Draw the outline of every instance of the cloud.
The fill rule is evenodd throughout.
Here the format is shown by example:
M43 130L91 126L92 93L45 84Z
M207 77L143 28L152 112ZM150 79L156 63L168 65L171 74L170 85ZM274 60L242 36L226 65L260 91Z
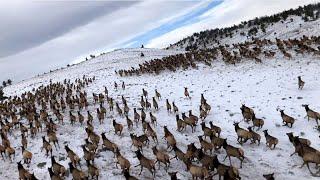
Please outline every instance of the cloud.
M311 3L316 3L316 0L265 0L267 1L259 0L226 0L217 6L212 8L198 17L200 21L190 24L189 24L171 31L158 37L153 39L147 43L146 47L154 47L163 48L184 38L196 32L214 28L231 26L235 24L241 23L241 21L248 20L261 16L270 15L280 12L287 9L294 8Z
M22 1L16 4L16 1L10 2L1 2L0 11L0 20L1 24L0 28L0 32L2 32L0 40L0 57L4 57L10 55L15 54L33 47L38 46L54 38L59 37L76 28L87 24L95 19L118 10L118 9L132 6L134 4L139 3L136 1L122 1L118 2L108 1L94 1L90 2L80 1L65 2L59 1L30 1L32 2Z
M26 12L40 10L26 19L39 18L34 24L41 24L36 28L29 30L31 25L22 24L18 27L18 22L24 22L24 17L15 17L12 14L6 15L6 22L10 23L10 20L14 21L14 30L16 35L11 40L1 41L7 44L0 47L18 45L23 40L17 40L20 34L24 36L24 31L31 33L32 37L39 40L32 45L28 44L28 49L10 56L1 58L0 61L0 70L3 74L2 79L11 78L15 80L19 80L66 65L72 62L80 62L88 53L98 54L114 48L120 48L122 44L138 35L160 26L161 24L166 22L177 14L202 2L200 1L157 1L149 0L147 1L140 1L123 5L118 9L104 14L94 15L88 20L66 28L64 24L69 24L63 19L81 19L86 16L82 8L87 9L88 14L95 13L96 8L102 8L104 2L97 2L87 8L88 4L84 5L77 5L85 7L75 7L78 2L66 4L61 9L57 8L56 11L65 13L60 14L56 12L51 15L45 15L53 13L49 9L54 7L47 6L47 9L39 10L38 4L34 5L30 4L17 5L15 10L23 9L26 5L30 9ZM50 26L41 32L38 31L39 26ZM61 31L52 37L48 31L52 28L52 32ZM74 8L73 12L65 12L63 9ZM6 14L9 12L1 12L0 16L3 18L2 14ZM109 3L119 1L106 1ZM65 22L60 24L59 20ZM10 31L8 29L1 31ZM73 20L72 22L77 21L81 20ZM109 5L105 5L107 9ZM74 13L80 11L82 13ZM20 12L24 15L28 14ZM55 16L59 14L59 18ZM59 28L69 30L61 30ZM37 1L32 3L39 3ZM82 10L75 10L78 8ZM55 25L53 28L52 23Z

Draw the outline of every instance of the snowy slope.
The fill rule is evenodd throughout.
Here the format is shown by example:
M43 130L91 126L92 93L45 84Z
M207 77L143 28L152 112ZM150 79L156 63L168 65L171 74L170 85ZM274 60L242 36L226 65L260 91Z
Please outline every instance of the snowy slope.
M303 36L319 36L320 34L319 27L320 29L320 19L313 21L304 22L300 16L290 16L284 21L280 21L276 23L270 24L266 27L266 32L264 33L259 29L257 34L253 36L247 36L249 30L254 27L260 27L258 26L254 26L250 27L250 28L246 26L237 30L232 31L232 37L227 37L223 36L223 38L218 37L217 39L220 43L220 45L228 44L230 45L235 43L239 43L249 41L253 38L275 40L275 38L288 40L287 39L301 38ZM207 42L205 48L202 42L197 40L196 36L194 39L196 39L191 43L187 37L186 42L180 41L167 48L169 49L184 50L188 45L193 44L197 44L199 49L216 47L219 46L216 42L211 39L214 37L206 38ZM246 35L241 35L242 32Z
M196 146L200 147L197 136L203 134L199 125L195 133L191 133L191 129L181 133L176 131L175 114L168 114L165 109L165 98L175 102L181 113L192 109L195 115L199 115L198 108L200 101L200 96L202 92L212 107L212 111L204 122L212 121L222 128L222 137L227 138L230 144L239 147L233 125L234 121L241 121L242 117L240 108L242 102L255 110L257 117L265 119L265 126L257 132L262 136L262 142L259 146L247 143L242 146L247 157L240 172L242 179L263 179L262 174L275 173L276 179L316 179L310 175L306 167L299 168L303 161L297 155L289 157L294 150L285 133L290 132L311 140L313 147L320 149L319 133L314 130L315 121L308 122L304 117L306 113L301 105L308 104L315 110L320 110L320 104L317 100L320 94L319 79L320 73L318 69L320 62L315 58L307 56L300 56L290 61L279 57L266 61L261 64L256 64L251 61L242 63L235 66L226 65L220 60L214 62L211 68L200 64L198 70L192 69L185 71L179 70L175 73L164 72L157 76L149 75L126 77L118 77L113 71L124 68L126 69L148 60L182 52L154 49L125 49L115 51L83 63L61 70L15 84L4 89L7 95L16 95L29 90L42 84L47 84L51 78L54 82L61 81L65 78L75 79L84 76L96 76L96 81L85 89L90 97L92 93L101 93L106 85L110 94L117 102L121 102L121 95L125 96L129 103L131 118L133 114L132 107L140 107L139 103L143 88L147 90L151 96L154 96L154 89L158 89L163 98L159 102L160 108L158 112L152 110L158 119L158 124L155 128L159 139L159 148L166 149L166 143L163 139L163 126L167 125L178 141L178 147L185 151L186 145L192 142L196 142ZM124 117L119 117L117 113L108 111L105 123L101 126L95 118L95 130L99 133L106 132L107 137L119 145L121 152L132 163L131 174L142 179L152 179L151 174L146 170L139 176L140 167L133 167L138 164L138 160L134 157L134 147L130 148L131 142ZM63 145L67 143L81 158L83 154L80 146L84 141L86 134L84 128L78 125L71 127L69 123L68 115L65 115L65 126L59 125L58 136L61 148L57 152L54 148L54 154L60 158L60 162L67 167L68 160L63 159L66 155ZM51 166L50 160L46 158L44 153L39 151L42 145L41 137L45 133L39 133L35 139L28 138L29 142L28 149L35 155L29 168L39 179L50 179L46 168ZM100 179L123 179L120 169L115 168L115 160L111 152L101 152L95 162L101 173ZM0 179L18 179L16 164L1 160L0 169ZM173 159L169 171L178 171L178 177L182 179L191 179L191 176L182 162ZM276 150L269 150L265 145L265 141L262 130L268 129L270 134L280 139ZM277 106L297 119L292 129L281 125L282 122ZM16 150L16 162L21 159L20 141L21 137L19 130L15 130L14 135L9 137ZM111 121L114 118L125 126L124 134L120 137L115 135ZM297 88L297 75L301 75L306 82L305 88L301 91ZM162 165L156 174L156 179L167 179L169 178ZM127 88L123 90L114 90L113 85L114 81L119 82L124 81ZM155 159L150 148L155 145L152 141L149 148L144 148L143 154L150 158ZM188 87L192 96L191 100L184 98L183 91L184 87ZM220 150L217 154L220 161L225 157L225 150ZM134 128L133 133L142 134L141 124L138 128ZM239 168L239 160L232 158L233 165ZM95 107L91 105L89 109L96 118ZM247 123L241 122L240 127L249 127ZM140 52L144 53L146 57L140 58ZM45 161L44 167L36 166ZM86 169L84 160L82 168ZM173 151L169 155L173 158ZM92 98L88 101L92 103ZM225 164L229 164L228 159ZM70 175L67 179L71 179Z

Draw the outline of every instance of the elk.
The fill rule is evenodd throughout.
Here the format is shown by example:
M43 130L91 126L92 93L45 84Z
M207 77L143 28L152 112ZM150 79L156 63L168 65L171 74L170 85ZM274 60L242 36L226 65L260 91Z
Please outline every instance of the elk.
M155 90L155 94L158 100L162 99L161 98L161 95L157 90L156 88Z
M168 172L168 176L169 175L171 180L178 180L177 177L177 172Z
M51 167L53 171L54 174L59 176L63 176L61 177L65 176L66 172L66 168L60 164L56 162L55 158L53 157L55 156L51 156Z
M122 131L123 129L123 125L118 123L114 120L113 121L113 126L115 130L115 134L119 134L121 136Z
M211 156L206 154L201 150L199 150L198 155L198 160L201 162L202 166L207 168L207 170L212 170L213 172L215 168L213 163L214 161L217 157L217 155Z
M186 152L185 154L182 150L180 150L175 144L172 149L175 153L175 156L170 159L172 159L176 158L178 161L178 159L185 163L189 160L188 159L186 156Z
M288 132L290 133L286 133L288 137L290 142L294 145L294 140L297 139L299 140L301 144L308 146L312 145L311 144L311 141L307 139L303 138L298 137L300 136L295 136L294 137L293 132Z
M164 138L166 139L167 143L167 148L172 147L174 147L176 145L176 141L175 138L172 133L168 130L167 126L164 126Z
M191 173L192 177L193 180L198 178L203 179L209 176L209 172L208 171L205 167L201 167L194 165L189 161L188 161L186 165L187 165L187 170Z
M152 160L147 158L142 154L140 150L136 150L138 151L135 151L136 157L138 158L139 162L140 162L138 166L142 167L141 168L141 170L139 174L140 176L141 172L142 174L143 168L147 168L151 173L153 176L154 178L155 176L156 171L155 166L155 162Z
M244 156L244 152L241 148L237 148L228 144L227 143L227 139L224 139L223 147L226 151L227 155L225 156L224 161L225 161L227 157L229 157L230 165L232 165L231 161L231 157L235 157L239 159L241 163L240 164L240 168L242 168L242 164L245 157Z
M116 155L116 160L117 158L116 164L116 168L118 163L119 164L122 170L127 170L129 171L131 166L130 162L123 156L121 154L119 149L117 148L115 153Z
M100 175L99 170L95 165L91 164L89 160L86 160L86 162L88 169L88 173L92 178L93 180L95 176L97 180L98 180L99 175L99 173Z
M31 163L31 160L33 155L30 151L26 150L23 146L21 146L22 150L22 154L24 162L24 163L29 164Z
M104 113L99 110L99 108L97 108L96 112L97 110L97 114L100 125L102 124L105 117Z
M138 114L135 107L134 110L134 121L136 122L136 126L138 126L138 123L140 119L140 117L139 112Z
M129 170L123 170L123 174L126 180L139 180L135 177L130 175Z
M305 84L305 83L301 78L301 76L298 76L298 89L302 90Z
M133 146L137 147L137 149L143 151L143 149L142 149L144 145L143 142L139 141L139 140L136 135L135 135L131 133L130 136L130 137L132 141L132 145L130 146L134 145Z
M167 98L166 100L166 104L167 112L171 112L171 105L168 100Z
M86 149L85 145L81 145L83 152L84 156L83 154L83 158L87 161L91 161L94 162L95 154L95 153Z
M207 115L207 111L205 111L200 105L199 109L200 107L199 111L200 109L200 118L202 121L205 120L208 114Z
M174 113L177 113L179 111L177 106L176 106L174 102L172 102L172 105Z
M320 121L320 113L310 109L308 105L303 105L302 104L303 108L304 106L307 114L308 122L310 118L315 119L317 124L319 124L318 121L319 119Z
M219 175L219 180L222 178L220 177L224 177L224 179L228 179L227 178L228 175L230 180L232 179L233 180L240 179L238 180L242 179L240 178L238 169L232 166L228 166L223 164L219 162L218 158L214 158L216 159L213 159L213 165L215 169L216 167L217 171L213 176L218 175Z
M70 171L74 180L84 180L88 178L86 176L85 173L78 169L70 162L68 163Z
M56 135L55 131L49 130L48 129L47 133L49 141L49 143L53 142L54 145L57 150L57 144L59 148L60 148L57 136Z
M250 132L244 129L239 127L239 123L234 123L235 131L236 132L238 137L237 141L241 144L244 142L248 141L247 140L252 138L252 136Z
M257 127L258 129L258 130L262 128L264 124L264 120L262 119L256 118L255 114L253 113L252 117L253 127Z
M67 146L66 144L65 149L67 153L67 158L68 156L70 160L73 165L76 166L78 163L81 168L80 160L79 156L73 151L68 147L68 144Z
M263 131L266 139L266 146L269 146L270 149L274 149L275 149L275 148L278 143L278 139L268 134L268 130L265 130ZM273 145L273 148L272 147Z
M151 122L153 125L157 125L157 119L151 112L149 113Z
M213 134L216 134L216 132L210 128L206 127L205 122L202 122L201 125L202 130L204 133L204 137L207 138L205 137L209 137Z
M143 96L141 96L140 104L142 108L145 108L146 107L146 103L145 102Z
M126 116L126 120L129 131L130 130L133 128L133 123L131 119L130 120L127 114Z
M251 144L253 143L257 143L255 142L258 141L258 145L260 145L261 137L260 135L252 130L252 127L249 127L247 128L251 134L251 138L252 136L251 140Z
M100 136L94 132L90 130L87 128L85 128L85 130L89 139L95 144L98 145L100 140Z
M27 147L28 142L26 136L23 134L21 134L21 143L24 148L28 148Z
M187 98L191 99L190 95L188 91L188 88L186 87L184 87L184 96Z
M186 128L187 124L181 119L180 120L178 113L176 116L177 130L178 131L180 132Z
M148 95L148 93L143 87L142 92L143 90L143 95L146 99Z
M274 173L270 173L272 174L263 174L263 177L267 180L275 180L274 175Z
M153 102L153 107L156 109L154 110L158 110L159 109L158 104L155 98L155 97L152 98Z
M189 118L193 119L197 124L198 122L199 117L198 119L198 117L192 114L192 110L189 110Z
M211 154L213 149L214 149L214 145L212 143L206 142L208 141L203 140L202 136L198 136L199 141L201 146L201 148L205 153L209 150Z
M98 148L98 144L96 144L92 142L91 143L87 137L85 140L85 145L89 150L90 151L96 152L97 148Z
M52 169L53 168L48 168L48 170L51 180L63 180L63 177L60 177L62 176L55 174Z
M108 150L114 152L115 152L118 147L115 143L111 142L105 135L105 133L101 133L102 139L103 141L102 146Z
M302 146L301 150L300 154L301 153L303 161L303 163L300 168L301 168L305 165L307 165L307 167L310 173L314 176L319 177L319 176L315 175L320 173L320 169L316 174L311 171L310 166L309 168L309 163L315 163L317 168L320 163L320 155L319 151L313 152L315 151L304 151L304 147Z
M196 121L194 118L186 117L185 113L182 113L182 117L184 121L186 124L187 125L191 127L192 132L194 132L196 127L197 122Z
M243 116L243 119L247 122L248 122L253 119L253 115L254 113L253 109L252 109L248 107L243 104L242 105L240 108Z
M76 121L76 116L73 115L71 111L69 113L71 125L75 125L74 124Z
M156 159L157 159L155 163L159 162L158 163L159 167L160 170L160 163L163 163L165 166L165 170L167 171L170 165L170 158L168 154L163 151L160 150L159 151L155 145L152 149L153 153L156 157Z
M42 138L43 144L41 148L41 152L42 152L44 148L46 151L46 155L48 158L49 154L50 151L52 157L52 147L48 141L46 140L44 136L42 136Z
M210 138L211 142L214 146L215 150L221 149L222 145L223 147L224 139L219 137L218 138L215 134L211 134Z
M284 126L288 126L288 128L290 124L291 129L293 125L295 121L295 119L294 118L284 113L284 110L280 110L282 121L283 119Z
M320 152L314 148L313 148L308 145L302 143L298 137L293 137L293 141L292 144L293 144L295 148L295 152L294 152L289 156L292 156L297 153L298 153L299 156L302 157L304 153L311 152L319 153L320 155Z
M22 166L21 161L17 163L18 167L19 176L19 180L26 180L31 179L31 173L30 173Z
M4 156L6 156L6 151L5 153L6 149L3 145L0 144L0 153L3 159L4 159Z
M221 128L215 125L214 125L212 121L209 122L211 130L215 132L216 133L218 137L220 137L221 129Z

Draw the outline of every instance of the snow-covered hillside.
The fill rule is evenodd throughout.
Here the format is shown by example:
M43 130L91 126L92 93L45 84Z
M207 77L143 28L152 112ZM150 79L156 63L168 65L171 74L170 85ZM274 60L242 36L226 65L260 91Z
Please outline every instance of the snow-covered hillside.
M182 50L191 45L197 45L198 49L202 49L216 47L220 45L241 43L252 40L252 38L265 39L275 40L276 38L281 39L293 39L297 38L298 39L304 36L310 37L311 36L319 36L320 34L319 27L320 29L320 19L313 21L304 22L301 16L289 16L286 20L282 20L278 22L270 24L265 28L265 32L262 32L259 28L261 26L250 26L252 27L245 26L236 30L231 31L232 36L226 36L214 38L213 36L206 37L204 40L199 38L195 36L189 37L184 40L178 42L167 48L169 49ZM254 27L258 27L258 31L255 35L248 36L248 32Z
M314 120L308 121L305 117L306 113L301 104L309 104L312 109L320 111L320 104L318 100L320 93L319 81L320 73L319 69L320 65L318 58L306 55L300 55L288 61L278 55L260 64L249 61L234 65L227 65L220 60L212 62L212 68L198 63L198 69L180 70L174 73L166 71L157 76L145 74L140 76L122 77L115 74L115 70L126 69L148 60L182 52L180 51L149 49L121 49L71 67L27 80L5 88L6 95L18 95L35 87L48 84L51 78L53 82L63 81L65 78L73 80L84 75L90 77L95 76L96 80L85 89L88 94L90 105L88 109L93 114L95 130L98 135L106 131L106 136L118 145L121 152L131 163L130 174L140 179L152 179L152 175L146 169L139 175L140 167L133 167L140 163L134 155L135 148L131 146L130 133L142 135L142 128L140 123L138 128L134 127L132 131L128 131L125 118L121 117L115 112L108 111L104 124L100 125L96 117L95 109L99 106L93 106L92 93L100 93L104 91L104 86L108 87L109 95L120 103L122 94L127 99L130 110L129 117L133 118L133 107L139 108L143 88L149 92L149 101L151 103L155 88L161 93L162 99L158 101L160 111L150 110L157 118L158 124L155 128L159 141L158 148L166 150L166 142L162 137L164 136L163 127L167 126L177 140L177 146L185 152L188 144L195 142L196 146L200 147L198 136L203 134L199 123L193 134L190 128L182 132L176 131L176 125L175 114L167 114L165 101L175 102L179 109L179 114L192 110L195 115L199 115L200 96L202 92L213 109L205 120L208 127L210 121L222 128L221 136L227 139L229 144L243 148L246 158L240 171L241 179L263 179L262 174L275 173L275 179L317 179L312 177L306 167L300 168L303 161L298 155L290 156L294 149L287 136L286 132L291 132L304 138L308 138L316 149L320 149L319 134L314 128L316 124ZM69 161L63 147L66 143L82 158L83 154L81 147L86 137L85 128L78 123L74 126L70 125L68 113L64 113L65 125L58 124L58 129L57 133L61 148L52 152L66 168ZM240 109L241 103L253 108L257 117L264 119L265 123L262 129L257 131L262 137L261 145L247 143L240 145L237 141L237 135L234 130L233 122L241 122L239 126L245 128L252 125L242 121L242 117ZM29 143L28 148L33 154L32 162L28 169L40 179L49 179L47 168L51 166L50 159L46 157L44 152L40 152L42 144L41 137L47 133L41 132L34 139L28 138ZM12 164L8 159L0 163L0 179L18 179L17 162L21 160L20 137L20 130L16 129L9 138L16 151L16 156ZM115 167L115 159L113 153L101 151L95 161L95 165L100 169L100 179L124 179L120 169ZM186 166L180 161L172 158L169 172L177 171L179 179L191 179L191 174L186 170ZM277 108L284 109L286 113L297 119L292 129L282 125L282 120ZM262 130L266 130L280 141L274 151L265 146L265 140ZM112 118L125 126L122 136L115 135L112 123ZM149 147L143 148L143 153L147 158L155 159L151 149L156 144L151 140ZM159 171L157 166L156 179L170 179L162 164ZM225 164L229 165L229 161L222 161L226 153L222 148L216 153L219 160ZM306 83L304 90L298 90L297 76L301 76ZM126 85L126 90L114 89L114 82L121 84L122 80ZM192 99L184 98L184 87L188 87ZM239 160L232 157L232 163L235 167L239 168ZM85 161L82 159L82 169L86 170ZM170 157L174 156L174 152L169 152ZM140 58L141 51L145 56ZM87 110L83 110L81 114L85 114ZM315 171L313 164L311 169ZM150 121L149 116L146 121ZM72 179L70 175L67 179Z

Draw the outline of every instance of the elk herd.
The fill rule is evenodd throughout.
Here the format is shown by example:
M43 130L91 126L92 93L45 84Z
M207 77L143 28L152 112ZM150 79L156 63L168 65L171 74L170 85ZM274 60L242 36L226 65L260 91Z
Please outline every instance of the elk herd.
M293 58L293 54L297 56L300 55L310 54L313 56L319 57L320 53L320 36L313 36L309 37L305 36L299 38L285 40L277 39L274 41L267 39L252 38L252 40L230 45L229 44L221 45L217 47L195 50L165 57L161 59L155 59L138 64L138 68L132 67L126 70L122 69L114 72L121 76L130 76L148 73L153 73L158 74L163 71L168 70L174 72L181 68L184 70L188 69L189 67L197 69L197 63L202 63L211 67L213 60L221 59L228 64L235 64L245 60L253 60L258 63L262 62L261 58L274 58L278 50L280 58L291 59ZM303 89L304 83L299 77L299 88Z
M46 86L41 86L24 93L20 96L13 96L0 103L1 137L0 153L4 161L17 161L19 179L28 180L37 179L36 175L26 168L33 160L34 153L40 151L42 155L49 158L51 162L47 170L49 176L54 180L65 179L69 173L74 180L90 179L98 179L103 169L96 164L95 160L101 152L109 152L114 155L107 160L115 162L116 168L120 168L124 177L128 179L140 179L131 175L132 170L136 167L140 167L140 176L143 171L147 177L147 170L154 179L158 170L163 168L172 179L176 179L179 172L171 170L172 160L184 165L186 171L190 173L193 179L211 179L215 177L227 179L241 179L239 172L246 160L244 144L249 142L258 146L263 141L260 135L264 135L266 146L272 150L276 150L276 146L281 143L267 128L262 131L264 124L264 119L256 117L254 109L242 104L240 108L243 118L240 122L233 122L234 131L239 145L232 144L227 138L223 138L224 129L214 122L205 120L211 112L211 107L202 93L200 97L199 116L194 114L197 110L191 109L183 113L175 102L170 103L169 99L164 100L157 88L151 93L145 89L141 91L139 107L130 107L126 97L121 96L121 102L109 94L109 90L105 87L103 92L98 94L94 93L89 97L84 89L95 81L95 77L89 78L85 76L72 82L66 79L62 82L53 83L52 81ZM320 171L314 173L310 167L309 163L320 164L320 152L311 146L311 141L295 135L291 132L286 134L295 150L291 155L297 154L302 158L303 164L307 166L312 175L317 176ZM80 126L85 131L86 136L79 147L72 147L67 143L62 144L59 140L63 134L58 135L59 129L69 126ZM123 143L112 140L112 136L129 137L131 141L131 148L135 156L130 158L123 149ZM165 124L159 124L157 114L161 107L165 107L169 116L166 121L176 121L176 127L169 127ZM279 116L285 126L292 129L296 119L278 108ZM179 132L197 137L197 141L192 141L184 147L178 141ZM308 120L313 118L318 123L320 116L318 112L310 109L308 105L302 105L306 112ZM58 151L62 151L68 159L68 166L64 166L57 159ZM30 147L30 143L41 136L42 142L41 149L34 149ZM186 86L183 93L186 101L190 101L193 97ZM112 127L114 134L101 131L102 125ZM20 136L21 142L13 143L9 139L16 135ZM110 114L116 115L125 120L126 124L122 123L115 119ZM140 164L134 166L128 159L136 158ZM267 179L274 179L273 174L266 174L260 173ZM239 123L243 121L250 125L246 128ZM78 150L74 148L82 149L83 155L77 154ZM149 149L154 156L150 156L145 154ZM240 161L240 165L235 165L232 161L236 160ZM113 89L118 90L118 85L115 81ZM122 83L122 91L126 89L124 81ZM167 148L160 146L164 140ZM142 134L135 131L142 127ZM299 77L299 88L303 86ZM223 163L228 158L230 163ZM197 132L202 135L193 135ZM163 129L162 133L157 129ZM220 156L224 156L223 161Z

